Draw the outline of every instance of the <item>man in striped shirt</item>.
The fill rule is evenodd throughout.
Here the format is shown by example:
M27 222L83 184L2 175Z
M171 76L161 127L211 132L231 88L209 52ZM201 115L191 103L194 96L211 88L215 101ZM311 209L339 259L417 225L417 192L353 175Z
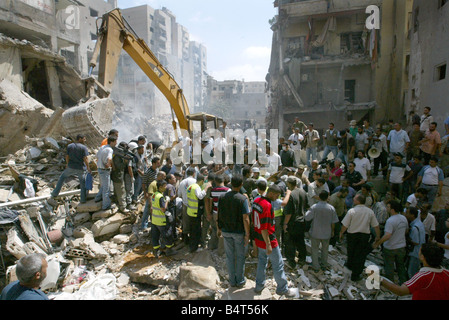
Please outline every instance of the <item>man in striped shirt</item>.
M253 221L255 233L255 242L258 249L258 263L256 275L256 283L255 292L260 294L263 290L265 285L266 270L269 258L271 263L274 277L277 284L276 293L288 297L293 297L295 294L293 290L288 288L288 282L285 275L284 268L284 264L280 249L275 234L274 213L271 202L277 200L282 190L276 185L272 185L264 195L255 199L253 205Z
M216 175L214 179L215 185L210 191L208 197L211 201L208 201L208 208L206 209L207 215L207 220L210 224L211 230L210 239L208 243L208 247L211 251L218 248L217 225L218 211L218 207L219 199L225 195L229 190L232 190L224 185L224 179L223 175Z
M427 243L422 245L419 255L420 259L423 264L423 268L409 280L400 286L397 285L384 278L381 278L380 284L398 296L412 295L412 300L449 300L449 271L440 267L444 256L444 250L440 248L434 243Z
M141 229L144 229L148 227L148 221L149 215L151 208L151 199L149 191L149 186L157 177L161 163L160 162L160 158L154 157L152 160L152 166L147 169L143 177L142 183L142 187L146 201L146 203L143 214L142 218Z

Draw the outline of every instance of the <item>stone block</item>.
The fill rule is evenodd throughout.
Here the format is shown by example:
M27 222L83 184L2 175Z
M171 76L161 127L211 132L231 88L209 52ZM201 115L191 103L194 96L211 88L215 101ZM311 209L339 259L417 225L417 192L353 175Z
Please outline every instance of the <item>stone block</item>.
M214 300L216 292L218 289L219 279L219 275L214 267L190 266L182 266L179 273L180 281L178 289L178 298L184 300Z
M110 217L106 219L102 219L98 221L96 221L92 227L91 231L92 231L95 238L107 235L109 235L113 236L119 232L119 229L122 224L126 223L126 221L127 217L119 213L114 214L116 215Z
M90 212L96 212L101 210L102 208L102 202L95 202L93 198L92 200L88 201L87 202L83 204L81 203L76 207L76 211L79 213Z
M73 218L73 224L76 226L78 226L82 224L91 220L91 216L89 212L84 212L80 213L77 213Z
M92 221L97 221L101 219L106 219L113 215L113 213L111 209L107 210L102 210L95 212L92 216Z

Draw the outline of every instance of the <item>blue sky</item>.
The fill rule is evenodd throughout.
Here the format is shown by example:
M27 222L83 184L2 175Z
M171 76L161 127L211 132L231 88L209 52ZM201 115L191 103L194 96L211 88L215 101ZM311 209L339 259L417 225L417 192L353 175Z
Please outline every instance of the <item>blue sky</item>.
M207 71L218 81L228 80L264 81L268 70L271 52L272 32L268 21L276 15L277 10L273 5L273 0L175 0L118 0L118 8L127 8L147 4L156 9L166 7L177 17L177 22L186 27L190 34L190 39L203 43L207 47L208 59Z

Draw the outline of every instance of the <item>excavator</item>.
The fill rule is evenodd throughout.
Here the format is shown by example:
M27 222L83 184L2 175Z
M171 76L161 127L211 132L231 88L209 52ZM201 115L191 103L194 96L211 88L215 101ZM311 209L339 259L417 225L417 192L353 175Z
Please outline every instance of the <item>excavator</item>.
M175 133L176 140L178 140L178 124L180 129L186 130L191 136L194 128L203 132L208 129L217 129L222 126L223 119L216 116L204 113L191 114L185 97L182 90L170 73L159 61L144 40L138 37L129 24L122 15L120 9L115 9L106 13L102 17L102 22L98 31L96 44L89 68L89 77L84 79L86 95L78 105L67 110L62 115L62 125L71 138L75 138L77 134L86 134L88 145L94 148L98 147L111 128L115 107L114 102L109 98L116 74L122 49L126 51L130 56L167 99L171 107L172 123ZM92 76L92 72L97 66L98 59L98 79Z

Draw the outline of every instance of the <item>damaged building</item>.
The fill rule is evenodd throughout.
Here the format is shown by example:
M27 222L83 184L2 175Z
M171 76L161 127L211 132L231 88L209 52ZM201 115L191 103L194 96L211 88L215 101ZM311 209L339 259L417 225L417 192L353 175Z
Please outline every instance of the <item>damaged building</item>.
M427 1L415 0L413 6L412 28L410 33L411 41L411 52L408 65L409 73L409 89L407 99L407 115L411 110L418 114L422 114L424 107L428 106L432 108L432 114L435 121L439 124L437 129L443 137L445 130L443 124L445 120L449 117L449 111L447 93L449 90L449 72L447 67L449 60L449 34L447 28L449 24L449 1L440 0L434 1L430 5Z
M223 81L219 81L208 75L207 86L207 95L206 104L208 107L203 110L209 113L218 114L228 121L229 126L244 129L252 128L257 129L264 128L268 102L268 97L266 91L266 82L262 81L227 80Z
M289 134L293 117L298 116L304 123L313 122L316 129L326 129L329 122L334 122L337 128L346 128L350 120L356 120L360 123L366 119L375 124L392 119L403 120L408 87L407 66L409 59L412 0L364 0L344 1L340 0L302 1L277 0L274 4L280 12L272 22L273 37L271 62L267 77L270 93L270 101L266 125L271 128L277 128L284 134ZM368 5L376 5L380 10L380 29L366 29L366 21L369 15L365 12Z

